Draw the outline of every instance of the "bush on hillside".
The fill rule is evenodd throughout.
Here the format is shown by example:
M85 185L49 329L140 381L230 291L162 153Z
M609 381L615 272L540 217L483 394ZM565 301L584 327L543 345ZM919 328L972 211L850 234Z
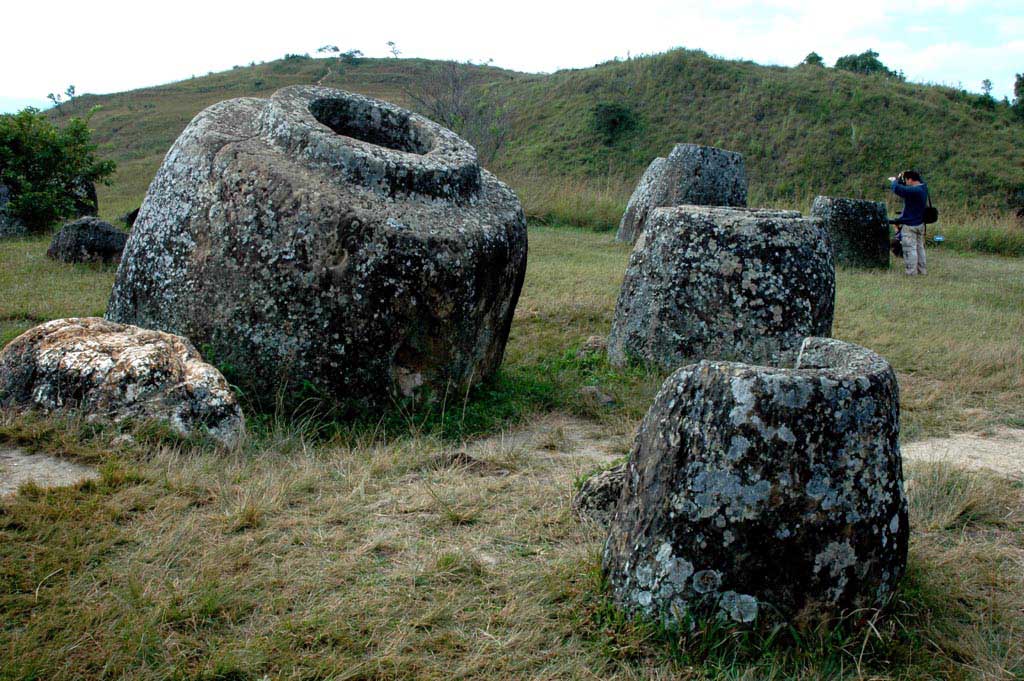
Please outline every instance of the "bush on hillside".
M11 201L8 210L12 216L21 220L31 232L44 230L58 220L76 216L75 198L71 190L73 186L102 181L113 173L115 166L113 161L98 159L95 153L97 145L92 142L87 120L73 118L62 128L53 124L37 109L27 108L18 113L0 115L0 183L8 187L11 193Z
M615 103L602 102L595 105L591 112L592 116L592 127L602 138L605 144L611 144L625 134L634 130L638 127L638 118L631 108L621 104Z

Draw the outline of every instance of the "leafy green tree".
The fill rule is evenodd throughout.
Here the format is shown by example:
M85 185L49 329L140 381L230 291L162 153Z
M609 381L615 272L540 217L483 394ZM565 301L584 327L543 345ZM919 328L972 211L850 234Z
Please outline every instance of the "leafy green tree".
M878 74L898 79L903 80L902 73L893 71L886 67L878 58L879 54L873 50L870 49L860 54L854 55L846 55L840 58L836 61L835 68L863 74L867 75Z
M817 53L812 51L805 58L801 64L805 65L823 67L824 65L824 61L822 57Z
M44 230L58 220L76 216L75 197L71 189L84 183L103 181L115 170L115 162L96 158L97 145L92 141L87 119L73 118L63 127L57 127L35 108L27 108L18 113L0 115L0 183L8 187L12 197L8 210L11 215L19 219L32 231Z
M351 49L340 53L339 57L345 64L352 65L357 65L362 57L363 55L362 51L357 49Z
M981 82L981 88L983 92L986 97L990 97L993 89L993 84L991 80L986 78Z

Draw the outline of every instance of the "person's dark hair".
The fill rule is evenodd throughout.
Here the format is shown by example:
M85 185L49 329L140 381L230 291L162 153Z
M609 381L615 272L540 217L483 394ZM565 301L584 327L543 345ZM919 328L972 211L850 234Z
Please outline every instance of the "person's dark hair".
M903 172L903 176L905 180L911 180L919 182L923 181L921 176L919 172L915 170L907 170Z

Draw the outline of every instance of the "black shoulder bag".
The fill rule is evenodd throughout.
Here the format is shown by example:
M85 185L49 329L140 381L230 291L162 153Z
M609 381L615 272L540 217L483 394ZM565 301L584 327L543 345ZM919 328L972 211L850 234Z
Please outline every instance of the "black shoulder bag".
M923 218L924 225L934 224L938 219L938 210L932 204L930 197L930 192L926 193L928 204L924 209Z

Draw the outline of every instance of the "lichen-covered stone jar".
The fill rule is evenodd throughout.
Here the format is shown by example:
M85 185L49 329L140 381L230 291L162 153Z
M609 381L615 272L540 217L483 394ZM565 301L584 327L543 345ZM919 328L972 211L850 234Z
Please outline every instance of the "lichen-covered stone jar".
M616 601L626 609L682 625L700 618L722 618L733 623L786 623L808 628L858 609L884 607L905 570L909 532L900 453L898 384L887 361L863 347L830 339L807 338L795 369L705 361L679 369L666 380L640 427L626 470L625 485L614 514L603 562Z
M821 219L829 234L836 265L864 268L889 268L890 231L884 202L835 197L817 196L812 203L810 215Z
M633 243L644 230L647 217L654 208L681 205L699 205L745 207L747 203L747 180L743 156L739 153L714 147L684 143L675 145L668 156L655 158L645 171L630 198L616 234L616 241Z
M630 362L651 363L670 370L697 359L718 359L792 366L804 336L830 336L834 311L835 271L827 233L818 219L805 218L795 211L695 206L655 208L648 217L645 230L635 244L617 302L608 347L609 360L618 367Z
M201 112L175 142L151 185L125 249L107 311L109 319L186 335L216 363L232 367L232 378L254 397L272 397L285 386L367 403L387 403L396 397L459 394L493 374L500 365L525 270L528 238L522 209L513 191L479 166L474 148L448 129L386 102L323 87L298 86L281 89L269 99L244 98L221 102Z

